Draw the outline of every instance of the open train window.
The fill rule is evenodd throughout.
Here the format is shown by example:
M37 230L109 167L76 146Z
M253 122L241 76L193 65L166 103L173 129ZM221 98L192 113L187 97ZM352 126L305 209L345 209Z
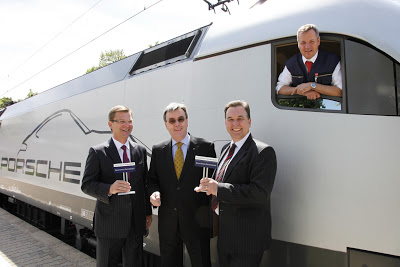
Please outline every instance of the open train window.
M141 52L140 56L131 69L129 73L130 75L134 75L145 71L181 60L186 59L190 57L200 38L204 30L202 29L197 30L181 36L165 42L158 45L150 48Z
M271 92L274 105L283 109L293 109L313 111L344 112L342 113L377 115L400 115L400 98L399 94L400 82L400 64L386 54L378 50L365 42L344 36L333 35L327 36L321 35L321 39L320 50L326 50L337 54L340 56L342 79L342 88L343 92L342 97L337 97L321 96L321 99L313 101L308 100L304 97L298 96L285 96L277 95L276 90L276 85L279 75L285 67L285 63L290 57L299 52L297 46L296 37L272 43L272 77Z
M274 90L275 99L277 105L283 108L287 107L290 108L298 108L303 109L341 111L342 109L342 97L335 97L322 95L318 100L308 100L306 97L297 95L293 96L279 95ZM290 38L290 39L277 43L273 46L274 52L274 64L275 70L272 89L275 90L279 75L283 70L288 59L299 52L296 38ZM337 38L321 37L321 43L318 49L331 52L341 56L341 42Z

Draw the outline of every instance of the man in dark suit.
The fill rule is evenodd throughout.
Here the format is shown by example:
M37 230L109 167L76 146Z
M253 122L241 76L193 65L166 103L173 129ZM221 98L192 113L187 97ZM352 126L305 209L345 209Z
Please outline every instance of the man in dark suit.
M145 192L145 181L148 170L147 165L146 151L144 147L128 140L132 130L132 115L129 108L122 106L116 106L110 110L108 124L112 132L112 138L104 143L90 148L85 167L81 188L83 192L97 199L94 218L94 229L97 239L96 258L97 266L118 266L122 254L123 266L142 266L143 236L151 223L151 207ZM123 181L123 173L114 173L114 163L135 162L135 171L128 174L128 181ZM136 192L133 194L128 194L131 190ZM117 193L127 193L121 195Z
M223 147L217 170L215 174L215 180L207 178L201 179L200 188L196 191L207 190L208 195L213 194L211 205L219 220L218 249L220 267L240 267L244 266L255 267L260 265L264 251L269 248L271 240L271 224L270 197L274 182L277 167L274 149L270 146L252 138L249 130L251 125L250 110L249 105L243 101L232 101L225 106L225 127L233 140Z
M171 138L154 146L152 150L152 155L148 179L148 187L147 191L152 205L159 208L158 217L159 221L158 225L161 257L161 266L166 267L183 266L182 259L182 241L186 245L190 258L193 267L211 266L210 257L209 199L205 194L199 195L194 190L203 176L201 167L195 167L195 156L216 157L214 145L206 140L192 136L187 132L188 122L187 108L184 104L172 103L165 108L163 117L166 128L170 134Z

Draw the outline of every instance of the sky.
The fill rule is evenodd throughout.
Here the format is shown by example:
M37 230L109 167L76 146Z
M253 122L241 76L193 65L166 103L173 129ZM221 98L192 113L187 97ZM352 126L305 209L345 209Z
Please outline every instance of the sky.
M253 0L232 1L228 5L231 15L217 7L215 12L208 10L208 5L202 0L59 0L0 0L0 50L2 54L0 68L0 98L10 97L14 100L24 99L30 91L39 93L75 78L85 74L87 69L98 65L101 52L108 50L122 49L126 57L147 48L151 44L160 43L199 28L217 20L222 20L228 16L237 16L246 11L257 1ZM219 0L208 0L216 4Z

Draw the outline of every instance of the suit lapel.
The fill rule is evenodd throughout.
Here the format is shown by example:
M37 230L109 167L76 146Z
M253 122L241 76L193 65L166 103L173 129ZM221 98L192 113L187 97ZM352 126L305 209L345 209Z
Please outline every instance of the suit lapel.
M181 182L185 175L190 169L190 168L194 166L195 162L194 163L195 158L195 154L196 156L198 150L198 146L197 139L194 137L190 136L189 146L187 151L186 156L183 167L181 175L179 181Z
M113 138L111 138L108 143L108 146L105 147L105 151L108 156L112 159L114 163L121 163L121 161L120 157L118 153L118 151L112 139Z
M134 150L136 146L136 144L130 141L129 140L130 148L130 158L131 162L136 162L135 156L133 155L135 155L134 152L135 152Z
M229 179L229 176L232 171L241 159L246 155L252 141L253 140L251 134L250 134L246 141L234 157L229 164L227 169L223 178L223 182L224 182Z
M174 163L172 155L172 139L169 139L171 140L165 142L163 149L163 155L166 160L165 164L166 164L167 171L170 172L177 180L176 171L175 173Z
M225 156L225 155L227 152L230 146L230 143L229 143L225 145L225 148L223 148L221 155L218 161L217 167L214 171L212 177L212 179L216 180L216 176L218 172L218 168L220 165L222 160Z

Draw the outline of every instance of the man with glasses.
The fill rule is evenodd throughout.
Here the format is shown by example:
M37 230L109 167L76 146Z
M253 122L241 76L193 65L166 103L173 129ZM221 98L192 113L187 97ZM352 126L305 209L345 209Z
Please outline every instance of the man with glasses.
M94 220L94 230L97 238L96 261L96 266L118 266L122 256L123 266L143 266L143 237L151 223L151 207L145 192L145 180L148 173L146 151L144 147L128 140L133 128L131 110L124 106L116 106L109 111L108 124L112 133L112 138L104 143L90 148L87 159L81 187L83 192L97 199ZM135 162L135 170L127 175L128 181L123 180L123 173L114 173L114 163L128 163ZM136 192L133 194L128 194L131 190Z
M216 157L214 144L203 139L192 136L188 132L188 117L186 105L178 103L171 103L165 108L163 116L165 126L169 133L171 138L153 146L148 181L147 192L154 207L159 207L158 216L159 221L158 225L161 259L161 267L183 266L183 254L182 243L185 243L193 267L211 266L210 255L209 200L206 194L199 194L194 191L203 175L202 167L195 167L195 156Z

